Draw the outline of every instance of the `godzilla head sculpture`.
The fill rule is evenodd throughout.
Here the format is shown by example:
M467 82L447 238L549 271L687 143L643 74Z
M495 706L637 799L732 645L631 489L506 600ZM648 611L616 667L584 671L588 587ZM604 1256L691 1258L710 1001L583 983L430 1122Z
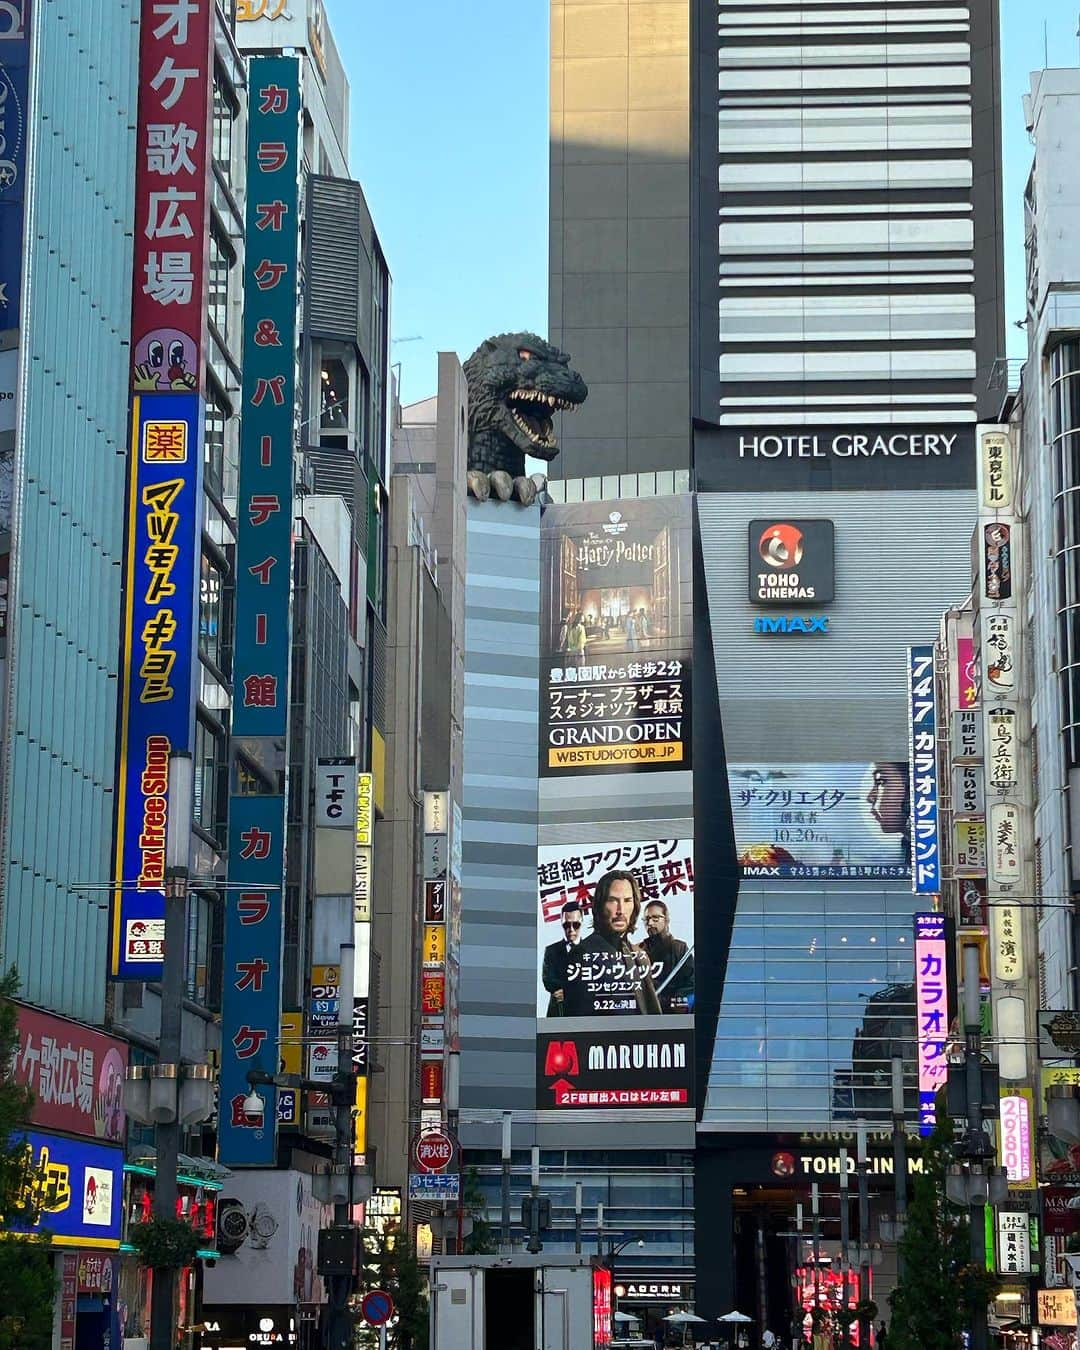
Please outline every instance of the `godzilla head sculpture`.
M569 367L569 356L532 333L517 333L488 338L464 364L469 397L468 491L485 501L493 490L501 501L515 496L524 504L530 504L546 482L542 475L525 476L525 455L551 460L559 451L553 428L554 413L574 409L586 399L588 390L580 375Z

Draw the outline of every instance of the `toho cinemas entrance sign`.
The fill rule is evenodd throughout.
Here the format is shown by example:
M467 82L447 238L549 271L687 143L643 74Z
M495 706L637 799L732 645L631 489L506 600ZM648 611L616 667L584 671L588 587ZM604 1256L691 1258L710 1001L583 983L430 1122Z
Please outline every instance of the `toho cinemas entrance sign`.
M827 1152L797 1152L786 1150L778 1150L772 1155L771 1170L773 1176L784 1179L799 1180L841 1175L842 1161L838 1150ZM892 1177L895 1172L893 1156L870 1152L868 1158L868 1176ZM912 1152L918 1141L911 1141L907 1157L908 1175L921 1174L923 1170L923 1159ZM846 1160L846 1171L851 1176L858 1174L854 1147L849 1147Z

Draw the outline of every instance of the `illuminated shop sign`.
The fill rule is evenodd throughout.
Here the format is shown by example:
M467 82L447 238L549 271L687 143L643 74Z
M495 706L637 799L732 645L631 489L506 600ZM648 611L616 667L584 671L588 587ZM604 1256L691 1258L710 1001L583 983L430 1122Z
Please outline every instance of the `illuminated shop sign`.
M34 1096L30 1119L37 1126L119 1142L123 1140L126 1119L121 1098L128 1062L128 1044L90 1028L19 1004L18 1009L18 1042L11 1063L12 1079L29 1087Z
M540 847L538 858L537 961L536 1008L538 1019L589 1018L594 1026L615 1015L636 1015L645 1023L692 1010L694 989L694 883L693 848L691 840L655 840L624 843L599 843Z
M949 1024L947 968L947 923L944 914L924 913L915 915L914 921L920 1135L932 1134L936 1118L935 1094L946 1082L947 1070L946 1044Z
M1003 1274L1026 1275L1031 1273L1031 1261L1030 1216L1026 1211L1010 1211L1000 1210L997 1215L998 1253L998 1270Z
M872 459L877 457L924 458L950 457L961 440L958 431L914 431L891 429L873 432L853 431L832 433L739 433L738 450L740 458L764 459L799 458L807 459L850 458Z
M1030 1189L1036 1185L1033 1150L1034 1135L1033 1100L1030 1088L1000 1095L999 1154L1011 1187Z
M674 497L554 505L542 517L540 776L548 777L691 768L690 689L692 631L690 498Z
M730 764L728 770L733 818L740 863L746 876L802 880L833 879L899 879L909 877L909 765L896 759L871 762L835 763Z
M122 621L118 775L116 798L116 890L113 895L110 974L119 980L160 980L164 947L164 886L169 754L190 747L197 677L196 644L201 521L203 442L202 402L196 393L163 393L134 397L125 560L125 598Z
M752 520L749 524L748 552L749 598L754 604L775 605L826 604L834 598L835 577L834 554L834 522L823 519L765 519Z
M541 1109L601 1108L606 1109L631 1108L635 1110L687 1106L691 1101L692 1072L692 1032L665 1032L643 1021L641 1031L615 1030L604 1032L539 1034L538 1043L537 1101Z
M47 1230L53 1246L115 1249L119 1247L121 1234L123 1182L123 1149L100 1143L31 1131L26 1133L26 1146L40 1177L40 1203L45 1207L38 1223L29 1229L17 1224L8 1225L14 1230L36 1232Z
M936 732L937 725L934 650L932 644L908 648L909 738L911 800L912 890L918 894L935 894L941 889L940 849L938 830L938 778Z

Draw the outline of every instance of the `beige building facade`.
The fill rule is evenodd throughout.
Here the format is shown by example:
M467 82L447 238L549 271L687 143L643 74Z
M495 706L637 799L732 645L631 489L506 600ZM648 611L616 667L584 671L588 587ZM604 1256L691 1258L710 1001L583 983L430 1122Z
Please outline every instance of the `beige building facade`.
M563 453L550 465L553 479L687 468L690 463L690 237L691 21L689 0L551 0L550 330L552 340L571 353L590 388L589 401L558 429Z

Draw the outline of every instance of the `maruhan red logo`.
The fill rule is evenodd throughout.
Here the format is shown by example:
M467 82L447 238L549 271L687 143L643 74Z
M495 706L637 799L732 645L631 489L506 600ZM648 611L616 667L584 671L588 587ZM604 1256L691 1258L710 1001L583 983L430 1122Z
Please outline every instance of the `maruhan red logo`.
M579 1057L576 1042L569 1040L564 1041L554 1040L547 1047L545 1057L545 1076L556 1077L564 1075L577 1075L580 1071Z
M789 569L797 566L803 558L803 533L790 523L777 523L769 526L763 531L759 541L759 553L764 562L771 567L778 569Z

